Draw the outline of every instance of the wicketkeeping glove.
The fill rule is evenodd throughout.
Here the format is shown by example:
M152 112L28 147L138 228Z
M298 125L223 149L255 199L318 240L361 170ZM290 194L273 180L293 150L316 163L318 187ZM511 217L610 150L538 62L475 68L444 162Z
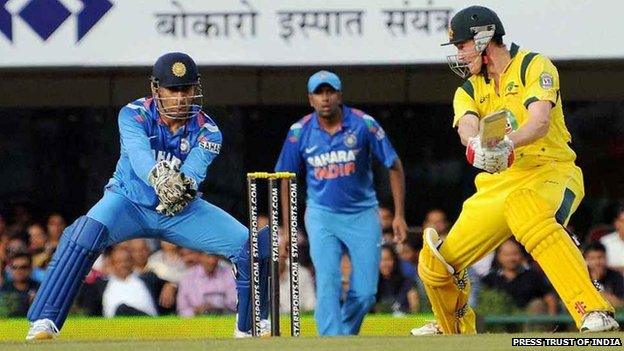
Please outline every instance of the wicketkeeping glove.
M159 161L152 169L148 177L149 182L154 188L159 199L159 203L156 209L159 213L164 214L168 216L172 216L181 211L194 199L197 193L195 180L182 173L168 161Z

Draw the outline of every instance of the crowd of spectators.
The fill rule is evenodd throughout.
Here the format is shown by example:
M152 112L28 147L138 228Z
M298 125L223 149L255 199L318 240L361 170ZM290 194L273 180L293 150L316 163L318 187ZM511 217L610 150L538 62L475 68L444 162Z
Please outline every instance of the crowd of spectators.
M206 314L235 313L237 299L231 264L223 257L197 252L153 239L134 239L108 248L97 260L81 289L71 313L95 316L151 316L175 314L186 318ZM0 214L0 317L24 317L42 280L67 222L60 213L52 213L42 222L35 221L25 206L16 206L10 219ZM433 209L427 213L421 226L410 227L406 242L396 244L392 235L392 210L382 206L379 211L383 232L377 300L372 313L389 313L399 316L409 313L430 312L430 306L417 273L419 251L422 247L422 227L434 227L443 238L452 226L443 210ZM517 310L529 314L556 314L564 312L555 292L540 268L514 239L510 238L468 270L473 289L470 304L478 308L480 295L493 291L504 294ZM612 223L607 224L611 229L588 235L582 250L592 279L609 301L618 309L624 307L624 207L617 211ZM300 267L299 278L301 302L300 307L303 312L312 312L315 306L314 270L309 258L306 234L302 230L299 235ZM288 240L280 240L280 312L289 313ZM348 293L351 268L348 253L344 254L341 266L344 297ZM267 223L266 216L260 216L259 225Z

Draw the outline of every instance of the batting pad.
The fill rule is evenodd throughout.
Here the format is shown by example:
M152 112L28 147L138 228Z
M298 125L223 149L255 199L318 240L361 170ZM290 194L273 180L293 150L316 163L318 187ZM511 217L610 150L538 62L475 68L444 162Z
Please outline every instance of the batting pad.
M82 216L66 229L62 236L57 249L47 269L44 281L39 290L30 308L27 316L30 321L47 318L54 322L57 328L61 329L80 286L84 280L94 262L103 248L108 238L108 231L106 226L91 218Z
M565 229L557 222L554 216L555 211L536 191L529 189L520 189L511 193L505 201L505 217L510 228L514 235L539 264L555 288L579 328L584 315L591 311L605 311L614 312L613 308L601 295L591 281L586 264L580 252Z
M419 256L418 272L424 286L437 321L444 334L451 334L464 333L469 334L476 333L476 327L475 314L467 303L470 292L470 284L466 270L451 275L447 263L442 261L442 257L435 246L430 244L439 242L438 234L432 228L427 228L424 232L424 244Z

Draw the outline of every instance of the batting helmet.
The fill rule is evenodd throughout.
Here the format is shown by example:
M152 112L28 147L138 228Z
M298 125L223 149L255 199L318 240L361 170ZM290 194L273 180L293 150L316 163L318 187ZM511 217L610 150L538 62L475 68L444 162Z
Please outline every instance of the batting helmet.
M482 6L471 6L456 13L451 20L448 32L450 41L441 45L446 45L455 44L472 39L479 32L493 26L493 35L496 36L498 35L503 36L505 32L503 25L496 13L490 9Z
M502 23L495 12L485 7L479 6L471 6L456 13L451 20L448 32L450 41L441 45L458 44L470 40L474 40L475 45L475 49L479 54L485 55L484 51L493 37L502 37L505 33ZM452 71L464 79L470 76L469 63L460 58L459 55L448 55L447 60Z
M157 108L160 114L171 119L187 119L192 117L201 111L203 102L203 97L199 72L195 63L189 55L178 52L170 52L159 57L153 67L152 74L150 78L151 84L152 95L157 104ZM172 90L179 90L190 86L194 86L194 94L182 97L177 96L165 97L161 96L160 88L164 88Z

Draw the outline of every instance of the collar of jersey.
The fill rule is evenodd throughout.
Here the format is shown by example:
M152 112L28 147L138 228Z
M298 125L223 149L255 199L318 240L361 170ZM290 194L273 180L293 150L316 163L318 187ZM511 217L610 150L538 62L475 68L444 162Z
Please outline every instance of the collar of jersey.
M351 125L352 113L351 108L343 104L342 107L342 119L341 130L347 130ZM322 130L322 129L318 121L318 116L316 112L315 113L314 111L313 116L311 123L312 127L317 129Z

